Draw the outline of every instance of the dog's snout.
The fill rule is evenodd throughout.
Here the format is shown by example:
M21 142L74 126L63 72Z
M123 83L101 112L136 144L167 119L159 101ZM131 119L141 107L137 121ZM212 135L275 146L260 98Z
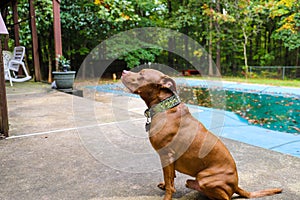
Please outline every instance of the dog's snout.
M123 76L129 73L129 71L125 70L123 70L122 75Z

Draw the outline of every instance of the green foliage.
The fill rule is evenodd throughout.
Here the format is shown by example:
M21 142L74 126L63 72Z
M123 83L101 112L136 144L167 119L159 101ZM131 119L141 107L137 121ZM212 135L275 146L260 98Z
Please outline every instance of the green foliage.
M253 60L254 60L258 63L260 63L257 65L262 66L271 66L275 58L274 53L275 52L266 53L264 49L261 49L261 50L257 52L257 54L253 56Z
M149 44L139 39L138 36L134 38L124 33L123 37L112 40L107 40L105 45L107 46L106 50L107 56L108 58L113 59L120 59L126 61L127 65L128 68L132 68L137 66L141 64L142 63L154 62L156 57L156 56L160 55L161 51L161 48L152 44ZM138 47L144 47L142 48L136 48Z
M155 56L159 55L160 53L161 52L157 49L139 49L124 55L124 56L120 57L122 58L126 61L127 65L127 67L132 68L137 66L141 64L141 60L142 61L145 63L150 62L154 62L155 60Z
M274 34L273 37L274 39L281 40L284 42L284 46L290 50L292 50L296 49L300 47L300 33L292 33L292 31L290 30L283 30Z
M65 57L62 55L57 55L56 60L58 63L60 71L66 71L70 70L71 66L70 65L70 60L69 60Z
M99 7L99 11L97 13L98 18L99 18L106 22L106 26L109 31L108 35L112 35L123 31L141 26L142 27L156 25L150 18L157 9L157 5L158 6L162 4L157 1L152 0L146 1L135 1L113 0L106 0L102 2L94 2ZM128 68L132 68L146 62L152 62L155 60L156 56L160 54L161 50L157 47L153 48L153 46L142 41L137 38L139 37L131 38L127 38L126 34L122 40L112 44L111 41L106 44L107 48L107 52L108 58L120 59L126 62ZM163 10L158 8L158 14L162 14ZM135 49L136 46L142 46L145 48Z
M99 44L114 35L130 29L142 27L161 27L170 28L185 34L200 43L207 50L211 47L213 61L218 59L217 51L221 52L219 56L222 74L243 74L248 65L299 65L300 61L299 55L300 43L300 0L257 0L253 1L245 0L217 0L213 1L209 0L187 0L181 1L167 0L65 0L61 2L61 21L63 48L63 54L70 60L74 69L78 69L83 60L89 52ZM191 67L180 55L176 55L163 51L158 47L143 42L137 38L130 39L133 43L108 44L108 57L123 60L127 63L127 67L131 68L146 62L160 62L178 69ZM55 61L53 38L53 20L52 1L46 0L35 0L35 5L37 26L39 39L39 48L43 74L48 73L49 60ZM29 11L28 0L18 0L18 9L20 21L20 44L26 47L29 67L33 69L31 53L31 37L28 17ZM10 7L6 23L12 25L12 12ZM141 45L145 48L134 49L135 44ZM188 52L192 57L196 52ZM176 46L176 40L174 40L172 45Z
M274 19L275 18L279 18L279 23L278 21L279 28L277 28L276 32L272 35L274 39L283 41L284 46L290 50L292 50L296 49L300 47L300 12L299 14L300 6L300 2L297 0L281 0L277 2L275 2L273 7L270 8L270 17Z
M98 43L105 39L105 35L107 32L107 26L100 26L105 23L97 17L97 13L99 10L97 6L88 0L84 0L78 1L74 5L74 1L68 0L63 0L61 6L61 20L62 34L64 50L63 54L67 55L74 59L81 59L89 53L96 45Z

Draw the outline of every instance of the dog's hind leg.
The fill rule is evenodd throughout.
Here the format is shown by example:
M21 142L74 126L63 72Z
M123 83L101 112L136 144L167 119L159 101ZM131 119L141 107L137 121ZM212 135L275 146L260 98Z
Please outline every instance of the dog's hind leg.
M201 192L201 189L197 180L190 180L190 179L186 181L186 187L191 189L196 190L200 192Z
M221 187L215 186L217 187L211 188L201 189L201 187L198 180L187 180L186 185L186 187L197 191L206 196L210 199L213 200L230 200L231 197L227 194L225 190Z

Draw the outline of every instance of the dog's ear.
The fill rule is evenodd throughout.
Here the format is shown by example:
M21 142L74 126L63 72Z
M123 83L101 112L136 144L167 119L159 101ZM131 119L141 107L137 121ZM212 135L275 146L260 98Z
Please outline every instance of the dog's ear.
M174 80L168 76L164 76L161 81L160 84L161 82L162 87L170 89L172 92L176 92L176 84Z

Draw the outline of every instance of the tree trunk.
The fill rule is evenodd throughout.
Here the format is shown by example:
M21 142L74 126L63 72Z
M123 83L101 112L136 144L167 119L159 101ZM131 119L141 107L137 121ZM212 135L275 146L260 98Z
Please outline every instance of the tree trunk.
M210 20L209 27L210 31L209 36L209 51L208 58L209 70L208 74L209 76L213 76L214 75L213 72L212 56L212 25L213 27L212 20L212 16L210 16Z
M248 53L249 51L249 58L248 56L249 60L248 61L250 64L251 66L253 63L253 42L251 39L249 42L249 47L250 45L249 49Z
M52 58L50 50L49 52L49 47L46 47L48 56L48 83L52 83L53 79L52 81Z
M173 68L174 66L174 58L172 52L169 51L172 51L174 50L174 44L175 40L174 39L170 37L168 41L168 65ZM172 16L172 4L171 0L168 0L168 17L171 18Z
M174 39L170 37L168 41L168 65L173 68L174 66L174 62L173 53L170 51L174 51L174 41L175 41Z
M299 66L299 48L300 50L299 46L296 50L296 55L295 66ZM300 68L296 68L296 78L299 78L300 76Z
M185 60L185 68L188 69L190 68L190 65L189 60L190 62L189 53L189 45L188 47L189 43L189 39L188 37L184 37L185 51L184 55L186 59ZM183 29L185 29L185 34L188 35L189 35L188 26L187 26Z
M242 27L243 34L244 38L243 48L244 56L245 72L245 77L248 78L248 67L247 52L247 47L248 37L247 35L244 27Z
M217 21L215 24L215 26L217 31L217 35L216 50L216 68L217 66L216 72L216 76L221 76L221 57L220 40L220 27ZM216 11L219 12L220 12L220 0L217 0L216 5Z

